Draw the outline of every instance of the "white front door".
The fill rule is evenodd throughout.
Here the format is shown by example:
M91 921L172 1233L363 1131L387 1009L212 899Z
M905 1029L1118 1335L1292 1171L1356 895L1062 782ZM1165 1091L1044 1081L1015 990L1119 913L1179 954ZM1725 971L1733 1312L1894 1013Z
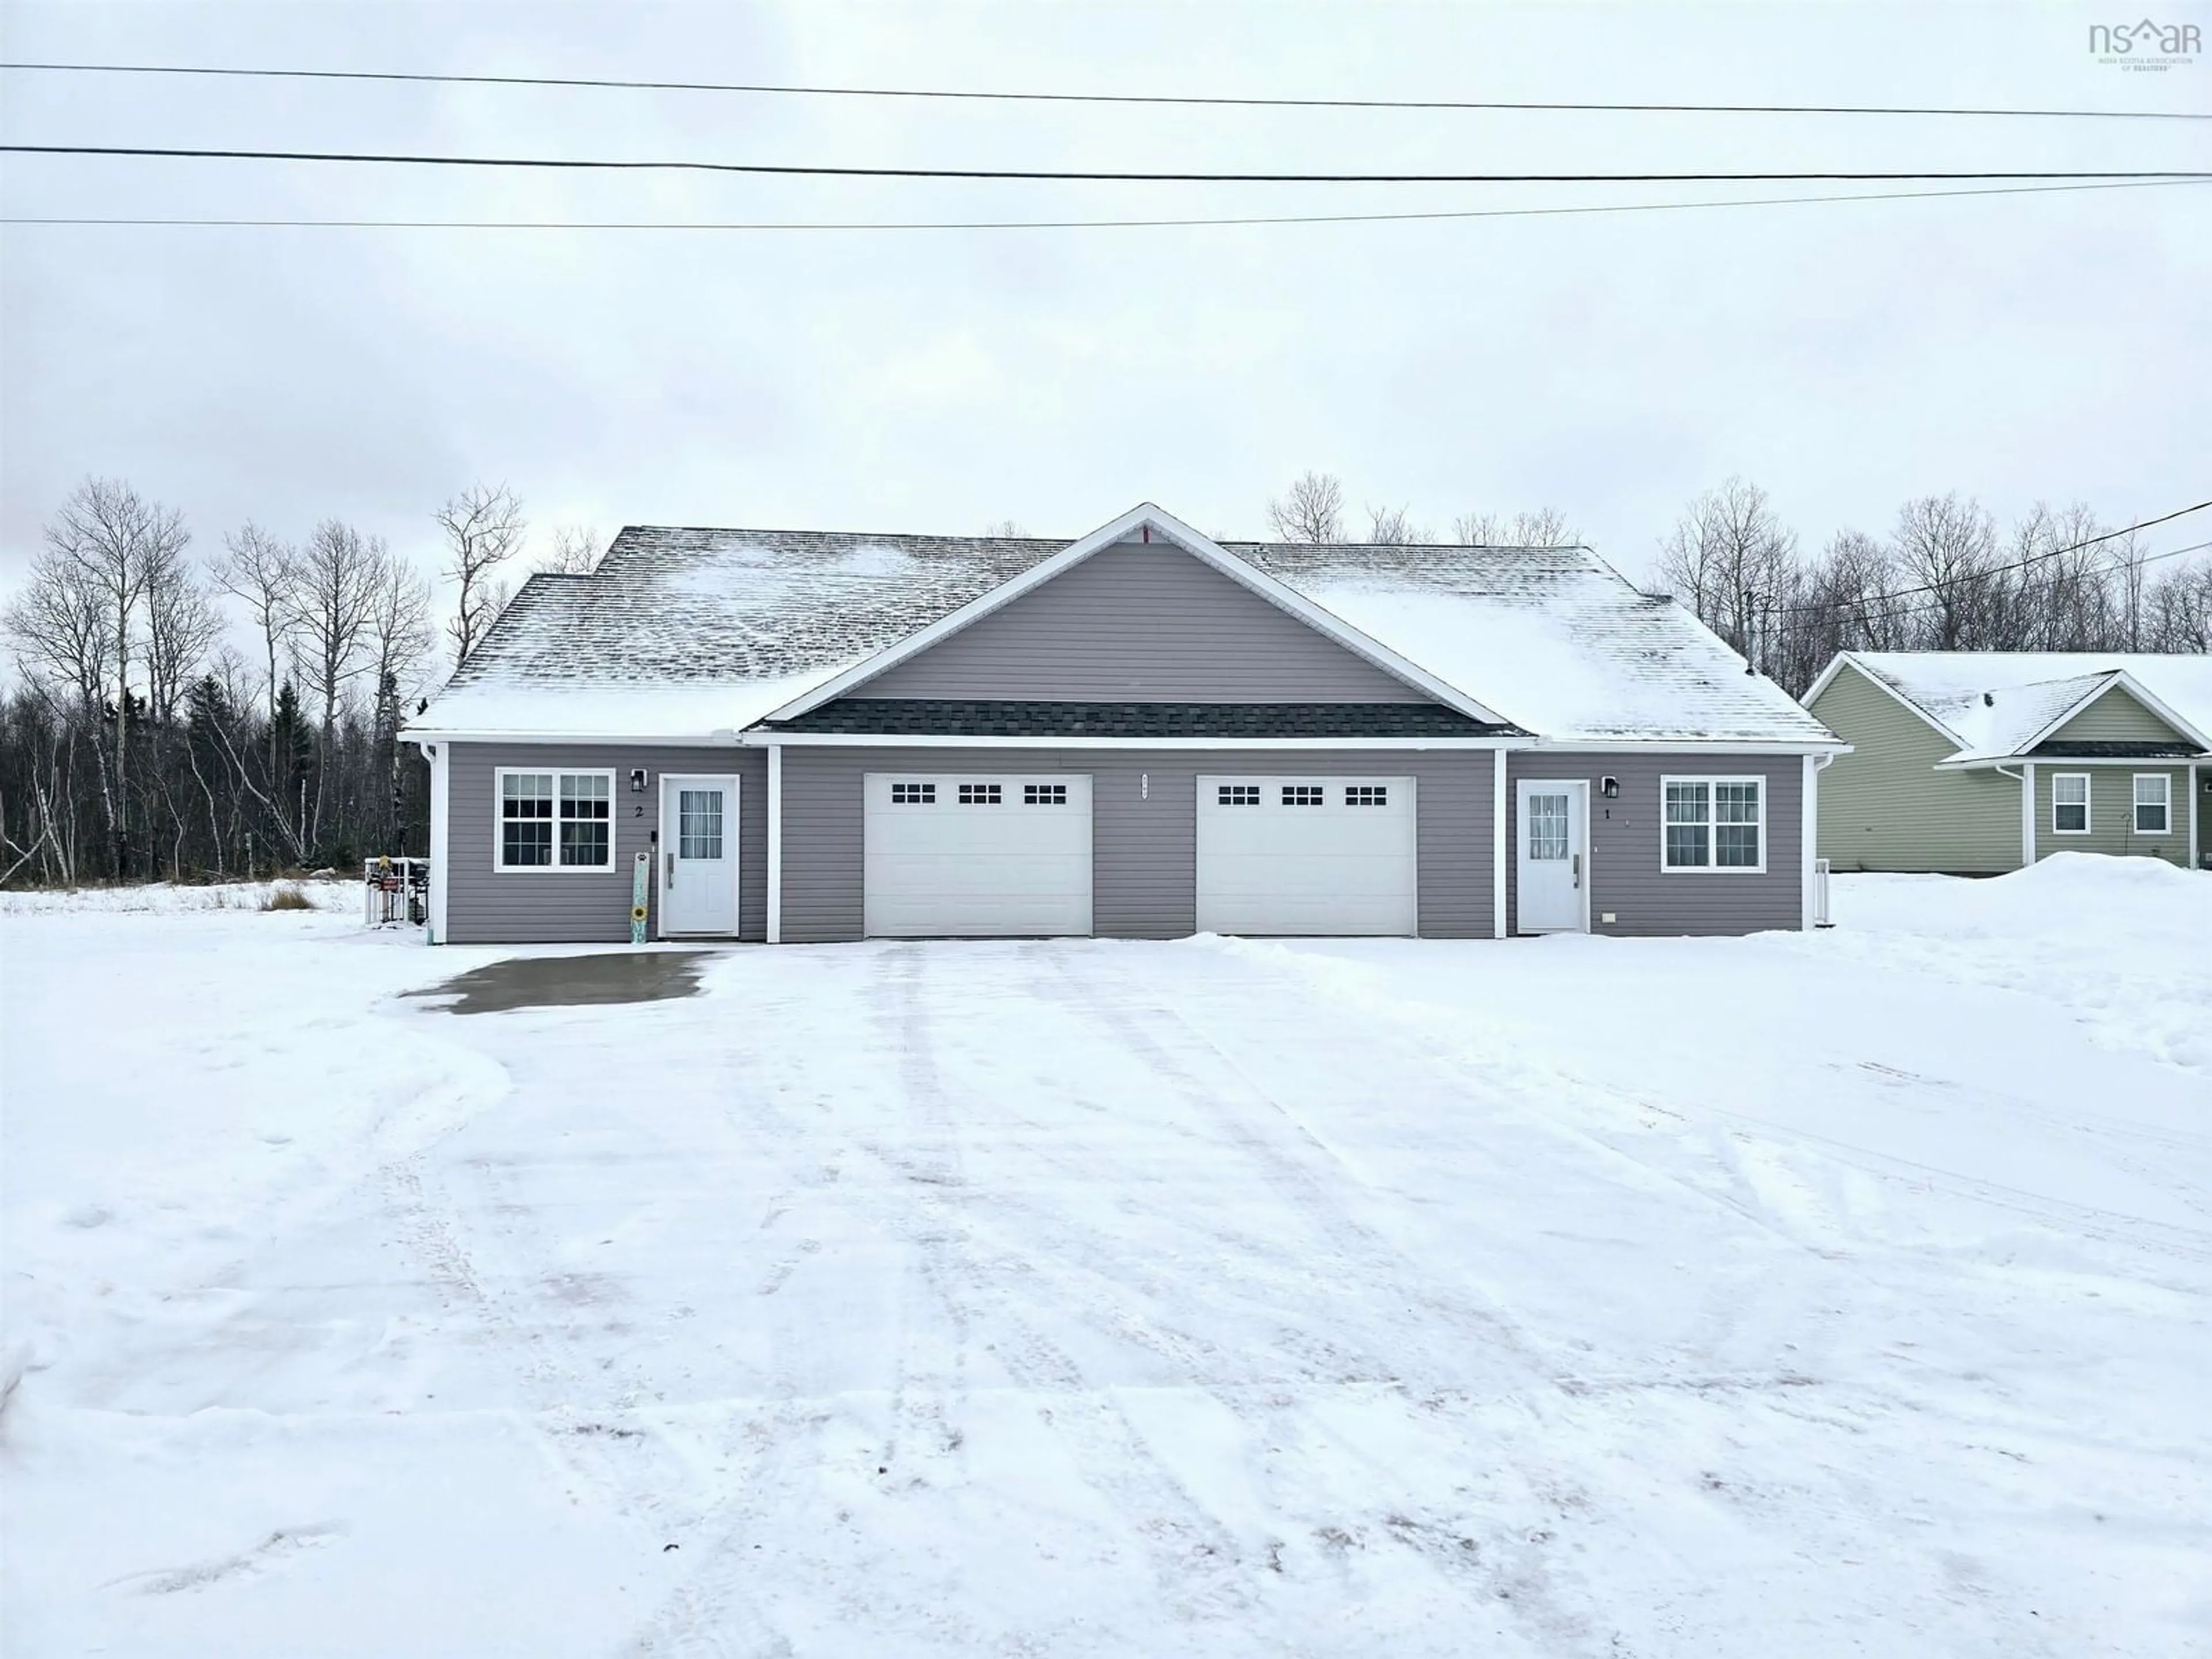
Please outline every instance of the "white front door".
M864 932L871 937L1085 936L1092 928L1091 780L1087 775L970 772L950 774L866 774L864 780Z
M1413 777L1239 776L1207 775L1196 778L1196 927L1200 933L1271 935L1413 935L1418 924L1418 859L1415 789Z
M738 931L738 780L733 776L663 775L661 781L660 842L660 933L664 935L734 935Z
M1588 864L1586 837L1588 785L1586 781L1523 780L1517 784L1517 931L1522 933L1586 930Z

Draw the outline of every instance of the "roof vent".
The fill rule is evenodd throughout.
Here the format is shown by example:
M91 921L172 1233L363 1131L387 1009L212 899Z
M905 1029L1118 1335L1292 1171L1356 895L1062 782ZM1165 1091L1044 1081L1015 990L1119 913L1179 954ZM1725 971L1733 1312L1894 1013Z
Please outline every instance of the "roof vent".
M1985 690L1983 697L1983 701L1985 707L1994 707L1994 697L1992 693Z

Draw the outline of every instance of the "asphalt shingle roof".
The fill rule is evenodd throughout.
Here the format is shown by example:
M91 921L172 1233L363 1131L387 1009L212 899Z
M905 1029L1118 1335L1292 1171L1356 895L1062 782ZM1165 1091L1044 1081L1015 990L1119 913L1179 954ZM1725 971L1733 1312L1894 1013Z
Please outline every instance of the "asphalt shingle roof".
M741 729L1063 550L1060 539L634 527L623 531L591 576L534 576L416 726L423 730L679 735ZM1826 729L1669 599L1643 594L1587 549L1224 543L1218 546L1521 728L1554 740L1832 742Z

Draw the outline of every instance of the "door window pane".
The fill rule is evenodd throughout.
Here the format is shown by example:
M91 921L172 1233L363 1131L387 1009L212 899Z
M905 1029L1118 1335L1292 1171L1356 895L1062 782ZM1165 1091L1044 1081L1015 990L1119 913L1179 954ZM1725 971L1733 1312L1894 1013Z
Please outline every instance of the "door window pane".
M720 860L723 856L723 792L719 789L679 789L678 856L685 860Z
M1563 793L1531 794L1528 799L1528 858L1535 861L1564 860L1569 856L1569 797Z

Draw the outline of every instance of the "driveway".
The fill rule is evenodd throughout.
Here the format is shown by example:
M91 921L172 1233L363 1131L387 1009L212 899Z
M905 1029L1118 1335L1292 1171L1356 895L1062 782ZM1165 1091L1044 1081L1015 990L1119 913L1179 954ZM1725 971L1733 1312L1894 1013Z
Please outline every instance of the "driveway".
M33 1243L59 1310L7 1419L24 1511L13 1570L46 1581L15 1627L52 1651L386 1654L1620 1654L2182 1651L2206 1464L2185 1402L2212 1255L2186 1112L2198 1081L2136 1056L2092 1055L2113 1096L2069 1116L2056 1079L2087 1039L1967 991L1937 1010L1951 1035L2053 1074L2048 1097L1930 1079L1905 1027L1934 994L1790 940L1613 946L925 944L718 953L688 999L459 1016L392 994L498 953L412 955L317 935L252 970L297 985L311 957L327 970L275 1049L220 995L202 1003L203 1071L289 1136L264 1177L229 1154L172 1193L150 1170L112 1220ZM60 1253L178 1201L204 1204L209 1226L111 1270L111 1297L66 1275ZM1845 987L1893 1000L1900 1048L1757 1027ZM1620 1030L1639 1005L1674 1030L1646 1066ZM94 975L100 952L72 943L56 971Z

